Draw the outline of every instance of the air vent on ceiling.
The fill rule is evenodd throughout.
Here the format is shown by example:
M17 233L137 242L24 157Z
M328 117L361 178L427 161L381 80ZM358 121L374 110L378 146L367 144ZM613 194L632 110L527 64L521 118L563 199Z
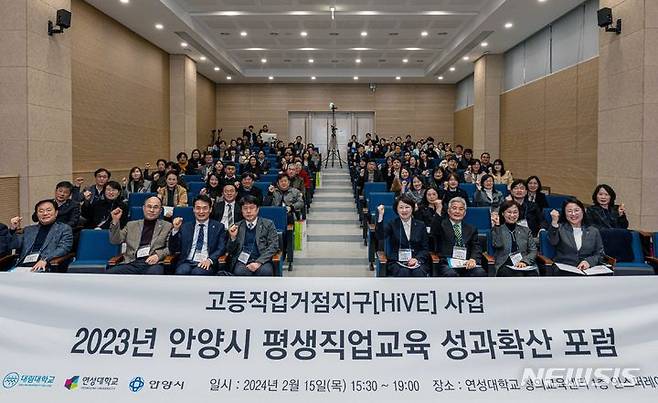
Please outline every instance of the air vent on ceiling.
M252 63L255 61L252 59L246 59L245 62L248 63Z
M220 32L220 35L223 36L229 36L232 35L228 32Z
M425 61L422 59L417 59L416 61L417 63L421 63Z
M439 32L436 34L441 36L442 35L448 35L448 32Z
M388 35L391 36L397 36L400 34L397 32L389 32Z
M337 36L340 34L337 32L330 32L329 35L332 36Z
M381 63L386 63L387 61L387 59L379 59L378 62Z
M290 59L283 59L283 62L289 63L293 60Z
M335 59L331 60L331 63L339 63L339 60Z
M270 32L270 35L273 36L277 36L280 34L277 32Z

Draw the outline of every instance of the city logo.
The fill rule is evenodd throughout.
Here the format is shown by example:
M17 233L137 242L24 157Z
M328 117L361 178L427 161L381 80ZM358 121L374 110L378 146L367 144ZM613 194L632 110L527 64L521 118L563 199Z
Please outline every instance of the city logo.
M7 389L13 388L19 382L20 376L17 372L13 372L6 374L4 378L3 379L3 387Z
M144 386L145 382L143 378L138 376L139 377L135 377L130 381L129 386L129 388L131 392L136 393L140 391Z
M78 384L79 376L74 376L66 380L64 385L66 389L70 390L74 390L78 388Z

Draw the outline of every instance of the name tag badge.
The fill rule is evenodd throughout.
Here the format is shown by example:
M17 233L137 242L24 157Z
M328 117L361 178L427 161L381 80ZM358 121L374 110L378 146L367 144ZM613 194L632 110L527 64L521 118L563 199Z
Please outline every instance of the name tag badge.
M427 233L430 234L431 232L431 228L432 227L428 226L426 228Z
M148 257L149 255L150 250L150 246L143 246L138 249L136 255L137 258L141 258Z
M526 219L522 219L524 220L519 220L517 223L518 225L528 228L528 223Z
M197 252L194 254L193 261L198 263L199 262L205 261L208 257L207 253Z
M245 251L241 252L238 258L238 261L244 264L247 264L248 261L250 256L250 253L244 252Z
M412 253L411 249L400 249L398 253L398 261L403 262L408 262L412 257Z
M40 254L38 253L34 253L27 255L24 260L24 263L36 263L38 260Z
M168 206L163 206L164 215L169 216L173 215L174 207Z
M454 259L465 260L467 259L467 249L464 247L460 247L457 246L453 247L453 252L452 256Z
M513 266L515 266L522 260L522 256L520 253L516 253L514 254L510 254L510 258Z

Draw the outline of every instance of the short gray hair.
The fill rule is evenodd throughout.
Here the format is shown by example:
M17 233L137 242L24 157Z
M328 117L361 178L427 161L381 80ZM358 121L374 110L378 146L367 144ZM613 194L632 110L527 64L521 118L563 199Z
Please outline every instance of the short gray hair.
M465 199L461 197L454 197L449 201L448 205L449 209L454 203L461 203L464 207L465 211L467 208L467 204Z

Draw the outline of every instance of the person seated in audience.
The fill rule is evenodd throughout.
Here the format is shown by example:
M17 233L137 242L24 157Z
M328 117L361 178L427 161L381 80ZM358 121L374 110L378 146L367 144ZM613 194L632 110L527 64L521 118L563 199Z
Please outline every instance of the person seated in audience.
M542 191L542 186L539 178L533 175L529 177L526 181L526 185L528 192L527 199L530 201L536 203L540 210L548 208L548 204L546 196Z
M199 169L199 173L205 181L210 173L212 173L215 167L214 160L211 152L205 152L203 158L204 163ZM220 175L222 174L220 171Z
M429 158L428 151L426 150L421 150L419 154L418 167L418 173L425 177L430 177L432 164Z
M586 215L591 225L599 229L612 229L616 228L623 229L628 229L629 223L625 213L625 207L623 203L619 205L615 205L616 197L616 193L609 185L603 184L599 184L595 189L592 195L592 199L593 205L587 208Z
M304 169L302 162L300 157L296 157L294 165L296 176L302 179L304 184L305 191L303 194L307 194L305 192L310 192L311 188L311 177L309 172Z
M491 158L490 153L486 152L483 152L480 157L481 169L481 171L487 173L491 173L491 169L493 168L493 164L491 164Z
M384 205L378 205L378 217L375 229L377 238L389 243L391 255L387 256L387 272L394 277L427 277L430 272L431 260L429 250L429 239L424 222L414 218L413 213L416 207L415 201L403 194L395 202L393 207L399 216L385 224L383 223L384 215Z
M396 157L392 158L390 166L387 166L384 172L384 178L387 184L387 189L390 189L392 187L393 181L396 177L399 179L401 167L402 169L402 164L400 159Z
M425 182L422 177L418 175L414 175L411 179L410 184L407 188L405 195L413 200L416 205L420 204L424 197L426 190Z
M312 174L318 171L318 168L316 162L312 159L311 154L308 150L305 150L302 154L302 165L303 169Z
M224 170L224 175L222 179L222 187L229 183L235 185L236 187L239 186L239 179L237 176L236 164L230 161L225 163Z
M474 194L473 203L475 207L489 207L492 209L497 209L501 204L504 198L503 194L494 187L494 178L489 174L482 175L478 184L478 188Z
M8 227L4 224L0 222L0 257L6 256L11 252L10 245L11 240L10 239L10 235Z
M463 221L467 208L467 201L461 197L455 197L449 201L446 214L442 216L436 215L432 223L430 235L434 242L433 250L442 257L437 273L441 277L483 277L487 274L481 266L481 249L477 229Z
M80 221L80 204L71 200L71 197L73 189L73 185L67 181L62 181L56 185L54 201L57 208L57 222L69 225L70 227L74 228L78 226ZM33 216L33 221L37 221L36 216Z
M262 129L260 129L258 134L260 135L262 133L269 133L269 129L267 124L264 124L262 127Z
M543 220L543 216L542 212L535 203L527 200L527 188L524 180L520 179L516 179L512 183L509 196L506 198L516 201L519 205L519 220L516 224L530 228L533 236L537 236Z
M227 250L230 257L230 268L235 276L272 276L274 271L272 258L279 249L279 240L275 225L271 220L258 216L259 207L257 199L252 196L247 196L241 199L239 203L244 220L232 225L228 230L229 240Z
M189 159L190 173L188 174L200 174L200 170L204 163L201 152L199 149L194 149L191 153L191 158Z
M302 209L304 208L304 200L302 194L298 189L291 187L288 175L284 174L280 174L277 179L277 186L270 185L268 189L268 193L265 197L264 205L269 206L282 206L286 207L288 214L288 223L293 223L296 218L301 216Z
M463 158L460 159L458 165L458 169L462 169L463 170L467 169L470 165L472 161L473 154L473 150L469 148L463 150Z
M479 160L475 159L471 159L470 166L465 170L463 175L465 183L480 184L481 178L487 173L483 171Z
M131 193L146 193L151 191L151 182L145 179L141 169L136 166L130 170L128 179L124 178L123 179L124 184L123 187L124 198L126 201Z
M107 274L137 274L160 275L164 274L164 267L161 263L169 253L168 244L169 235L173 225L159 218L162 208L162 201L157 197L153 196L146 199L143 208L144 219L129 221L122 229L120 224L125 213L120 209L112 210L111 217L112 223L110 227L110 242L116 245L125 243L126 247L121 264L108 269Z
M443 204L443 209L447 210L449 202L453 198L459 197L468 202L468 194L464 190L459 187L459 175L456 173L451 173L447 175L447 181L444 186L444 191L442 196Z
M212 217L213 219L222 223L225 228L229 228L232 224L242 220L241 213L236 201L238 193L234 184L227 184L223 189L222 196L223 194L222 200L217 200L213 206Z
M491 235L494 254L496 272L496 276L503 277L515 277L538 276L538 270L524 271L519 269L534 266L537 253L537 247L533 236L529 228L517 224L519 217L519 204L512 200L506 200L501 204L497 213L491 215L492 225ZM507 266L512 266L518 268L517 270L513 269Z
M158 159L156 162L156 172L150 173L151 164L147 162L145 165L145 168L143 172L145 179L150 180L152 184L157 182L164 175L167 161L163 159Z
M436 216L441 216L443 209L443 204L440 198L440 192L437 188L429 187L425 192L424 196L417 209L414 213L414 216L418 219L424 222L427 229L431 227L432 222Z
M249 172L253 174L258 177L263 174L262 173L260 166L259 166L257 157L255 155L251 155L248 159L248 163L243 167L243 173L245 172Z
M407 168L410 172L411 175L416 175L420 174L419 166L418 165L418 161L416 157L412 155L409 160Z
M121 226L124 227L128 219L128 207L121 197L122 186L116 181L109 181L105 187L104 198L94 203L91 202L92 198L91 192L86 191L84 195L85 199L81 211L82 215L85 219L85 227L91 229L109 229L111 224L112 219L111 212L119 207L123 212Z
M77 202L81 202L86 201L91 204L103 199L105 195L105 186L108 182L111 176L111 172L104 168L99 168L94 172L95 184L81 190L80 187L85 180L82 178L76 178L76 184L74 187L72 195L72 199ZM86 196L90 193L90 197Z
M158 196L162 201L162 208L164 208L164 216L168 218L172 217L174 207L184 207L188 206L188 199L187 190L179 184L179 177L177 171L171 171L166 174L166 186L160 187L158 190Z
M162 177L161 175L158 180L153 182L151 187L153 192L158 192L160 188L163 188L167 186L167 177L170 172L174 172L178 177L178 184L187 190L188 186L185 181L183 176L180 176L180 172L178 168L177 164L169 160L165 165L165 173Z
M303 196L306 188L303 179L297 175L297 171L296 167L294 163L290 163L285 171L289 179L290 183L290 187L297 189Z
M373 160L368 160L366 168L361 168L359 173L358 182L358 191L361 195L365 183L378 182L383 182L383 178L381 172L377 168L376 162Z
M266 157L265 153L263 150L259 150L257 160L263 174L267 174L269 172L270 168L270 164Z
M505 184L509 188L514 180L512 175L509 171L505 170L504 164L501 159L496 159L492 165L491 173L494 178L494 184Z
M247 172L242 174L241 179L241 185L238 190L238 200L247 195L251 195L257 198L260 206L263 200L263 195L261 190L257 187L253 186L256 179L252 173Z
M178 153L176 159L177 157L177 168L181 174L185 175L186 174L194 174L194 170L193 168L188 172L189 164L189 158L186 152L183 151Z
M454 156L450 158L447 158L446 162L446 166L444 168L444 172L447 174L453 173L458 174L458 161Z
M66 224L57 221L58 212L56 202L52 200L42 200L35 205L34 212L37 218L37 223L24 228L22 234L17 233L22 227L22 217L15 217L10 220L8 237L4 239L8 242L7 250L16 249L18 254L15 266L7 271L22 271L41 272L46 271L50 268L49 264L52 259L66 255L71 251L73 243L73 235L71 227Z
M195 220L190 222L183 222L182 218L178 217L173 220L173 225L169 243L169 251L173 254L180 254L175 271L176 275L213 275L217 273L219 257L225 254L227 238L225 225L210 218L212 201L208 196L198 195L193 202L193 209Z
M394 176L391 186L389 191L394 192L396 197L397 197L405 193L410 185L410 173L406 167L401 167L400 171L398 176Z
M602 238L597 228L589 225L585 221L585 208L580 200L573 198L569 198L563 203L562 212L551 210L551 223L548 229L548 236L550 244L555 248L554 262L574 266L581 270L586 270L591 267L601 264L604 254ZM576 275L572 273L560 270L555 266L554 275L563 276Z
M209 174L205 187L198 193L208 196L213 202L222 195L222 190L220 177L216 173L212 172L214 173Z
M445 182L446 176L443 169L438 165L433 171L430 179L429 180L429 187L433 187L440 190L442 192L445 186Z

